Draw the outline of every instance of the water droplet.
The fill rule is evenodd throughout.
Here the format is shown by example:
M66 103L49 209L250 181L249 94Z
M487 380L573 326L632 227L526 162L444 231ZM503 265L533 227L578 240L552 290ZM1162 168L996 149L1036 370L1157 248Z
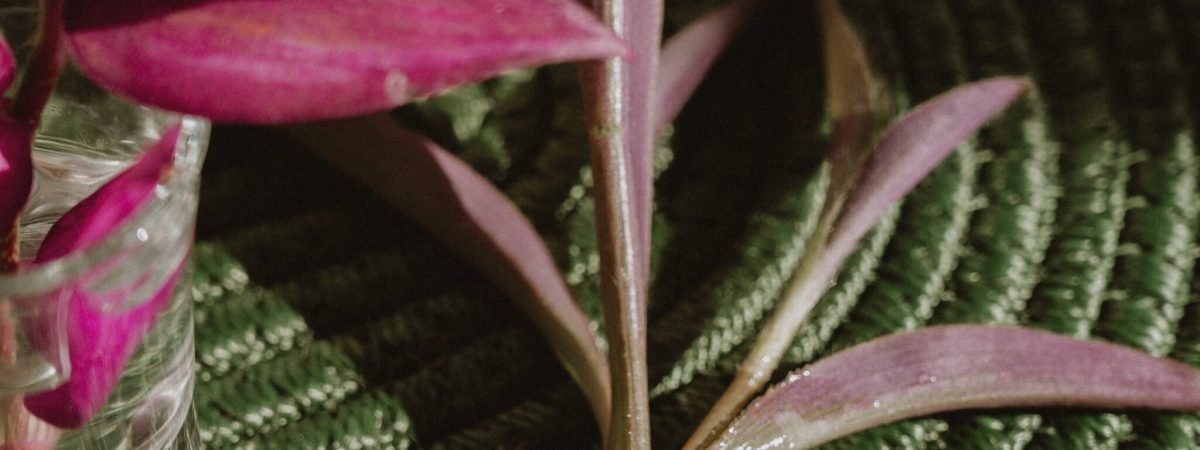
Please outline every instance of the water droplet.
M399 71L393 71L388 73L385 79L385 91L389 100L396 104L400 104L407 103L412 97L407 77L405 74Z
M136 232L137 239L141 242L145 242L149 240L149 235L147 230L143 228L138 228Z
M803 369L802 375L805 377L807 377L811 375L811 371L807 369L805 369L804 371Z
M881 406L881 402L879 400L875 400L872 405L874 408L878 408Z
M931 383L935 383L938 381L938 377L936 376L930 376L929 378L929 382Z

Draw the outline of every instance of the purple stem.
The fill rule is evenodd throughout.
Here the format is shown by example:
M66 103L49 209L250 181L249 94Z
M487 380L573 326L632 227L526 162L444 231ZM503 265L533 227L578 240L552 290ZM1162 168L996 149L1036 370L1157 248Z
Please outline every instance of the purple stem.
M608 449L648 449L650 444L648 377L646 362L646 307L648 291L650 223L652 196L652 164L656 127L658 97L655 89L661 40L662 0L592 0L592 5L598 14L633 50L632 58L581 63L580 70L589 130L592 169L595 181L596 228L605 326L610 346L608 358L612 372L613 398L612 422L605 444Z

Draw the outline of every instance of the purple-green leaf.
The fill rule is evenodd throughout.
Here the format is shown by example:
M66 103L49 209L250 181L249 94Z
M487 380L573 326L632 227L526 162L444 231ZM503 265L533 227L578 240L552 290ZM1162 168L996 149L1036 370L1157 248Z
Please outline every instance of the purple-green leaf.
M634 55L626 60L610 59L597 62L584 62L580 67L595 184L596 229L600 264L601 292L606 333L609 338L609 362L613 377L612 425L605 442L608 449L647 449L650 441L648 382L646 358L646 314L648 290L654 142L657 136L658 96L656 88L663 8L662 0L590 0L593 9L629 46Z
M0 274L15 268L17 258L16 251L17 237L15 233L18 220L31 192L33 180L33 170L31 156L31 146L35 129L34 125L12 119L5 116L0 116Z
M714 448L771 450L776 449L809 448L864 429L907 418L960 409L1035 406L1064 406L1102 408L1143 408L1173 410L1200 410L1200 370L1121 346L1081 340L1027 328L957 325L930 328L880 338L843 351L790 374L785 381L755 401L733 424Z
M806 254L797 272L729 387L689 442L688 448L705 447L756 391L762 388L789 344L860 239L888 209L913 188L964 140L1002 111L1028 89L1030 82L1024 78L996 77L961 86L921 104L886 131L867 159L834 221L825 234L819 225L815 238L820 242L812 248L819 252Z
M840 212L846 196L855 186L865 162L875 149L874 143L881 121L892 118L890 104L883 91L881 82L876 79L870 66L865 47L835 0L819 0L818 7L821 17L825 70L826 102L832 125L830 159L830 184L821 220L827 224Z
M480 80L507 69L556 62L623 55L626 51L621 42L585 9L571 0L384 0L362 1L326 0L79 0L68 2L65 16L71 54L84 73L105 87L143 103L212 118L217 121L276 123L339 117L379 111L466 82Z
M147 302L126 310L110 311L106 301L95 297L84 282L68 289L71 294L65 312L65 322L71 376L61 385L51 390L27 396L24 403L30 412L48 423L61 428L75 428L84 425L104 404L116 385L127 361L170 298L177 279L183 268L181 264ZM50 229L38 252L35 263L46 263L93 246L114 232L151 199L155 187L169 175L173 165L174 150L180 133L180 125L175 125L167 131L159 141L144 152L138 162L114 178L70 210ZM29 326L34 333L42 333L61 325L54 320L42 324L42 317L34 316ZM53 345L51 340L35 340L35 344Z
M609 418L611 390L608 367L585 315L573 299L545 245L530 223L510 201L487 180L461 161L426 138L399 127L386 114L368 117L310 124L288 128L290 134L342 170L374 190L473 262L483 272L510 295L546 336L555 352L587 396L601 429L606 431Z
M810 310L823 293L834 272L820 273L820 269L835 271L841 266L840 258L831 266L820 265L827 255L825 246L847 197L859 181L859 174L874 149L873 145L880 119L889 113L879 83L874 77L862 42L835 0L819 0L817 6L820 13L825 67L826 101L832 124L829 155L830 179L821 211L809 245L772 317L758 337L754 346L730 386L709 412L685 445L686 450L698 448L715 438L734 417L751 396L765 385L767 376L775 367Z

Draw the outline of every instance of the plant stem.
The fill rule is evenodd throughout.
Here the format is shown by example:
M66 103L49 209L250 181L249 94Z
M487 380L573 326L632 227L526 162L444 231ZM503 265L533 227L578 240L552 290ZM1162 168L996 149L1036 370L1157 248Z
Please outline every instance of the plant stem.
M0 274L9 273L16 270L19 262L19 237L17 224L14 223L7 233L0 240Z
M41 0L39 28L34 49L27 64L24 75L11 108L12 117L18 120L33 123L37 122L66 64L67 54L64 43L65 37L63 11L64 0Z
M595 182L596 233L600 259L600 280L613 389L612 418L605 444L608 449L648 449L650 445L648 378L646 355L646 333L652 193L652 154L656 136L657 98L657 80L663 4L661 0L591 0L592 8L628 45L632 53L630 59L611 59L580 64L580 71L587 115L592 166Z
M649 448L649 418L648 377L646 365L646 299L648 291L639 259L637 228L635 224L629 168L620 140L593 138L592 166L595 177L596 217L596 229L600 262L601 295L604 300L604 320L609 341L609 364L614 378L612 419L605 448L614 449L638 449ZM595 141L605 141L608 145L602 145Z
M824 256L825 242L829 234L841 202L834 200L826 201L838 204L834 206L827 204L821 220L810 241L811 248L807 250L770 319L758 336L749 354L738 368L733 381L707 414L683 448L690 450L707 448L716 441L756 393L765 387L800 327L807 321L807 317L829 286L829 282L839 267L825 263Z

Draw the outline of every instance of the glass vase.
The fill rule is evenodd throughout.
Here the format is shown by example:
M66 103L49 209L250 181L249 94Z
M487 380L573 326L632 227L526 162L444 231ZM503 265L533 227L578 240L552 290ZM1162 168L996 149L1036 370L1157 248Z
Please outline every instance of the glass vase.
M190 284L186 266L193 239L200 169L207 145L209 126L203 119L184 117L126 103L107 94L77 74L71 72L64 77L44 115L35 144L35 187L20 224L19 240L23 266L17 273L0 274L0 448L45 448L90 450L196 448L191 412L194 354ZM130 358L116 387L98 413L82 428L58 430L40 421L23 409L21 398L59 386L72 376L72 352L89 352L88 346L68 346L67 303L74 298L89 298L86 308L110 318L148 311L157 318ZM48 229L62 214L129 165L170 126L181 121L183 131L176 144L174 170L165 183L158 185L149 201L122 226L93 247L45 264L30 263ZM182 271L167 302L148 303Z

